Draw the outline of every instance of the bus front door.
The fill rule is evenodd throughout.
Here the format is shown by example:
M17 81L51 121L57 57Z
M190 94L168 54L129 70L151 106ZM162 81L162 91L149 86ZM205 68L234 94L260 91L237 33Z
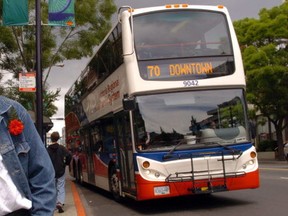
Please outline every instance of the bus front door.
M117 130L117 149L119 160L119 166L121 174L122 179L121 180L122 186L122 190L129 193L133 195L136 193L135 180L135 175L133 161L133 153L131 135L131 131L128 112L123 111L115 117L115 123Z

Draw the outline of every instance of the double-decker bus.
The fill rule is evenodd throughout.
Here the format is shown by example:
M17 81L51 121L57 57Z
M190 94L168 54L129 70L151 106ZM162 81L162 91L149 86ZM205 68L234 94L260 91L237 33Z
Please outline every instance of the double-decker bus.
M65 102L67 145L74 154L70 173L80 182L91 184L111 192L115 198L130 197L136 200L144 200L246 189L259 188L259 170L256 150L252 143L245 98L245 78L240 50L230 17L225 6L199 6L183 4L172 4L156 7L134 9L130 7L121 7L118 12L118 21L99 46L97 51L66 95Z

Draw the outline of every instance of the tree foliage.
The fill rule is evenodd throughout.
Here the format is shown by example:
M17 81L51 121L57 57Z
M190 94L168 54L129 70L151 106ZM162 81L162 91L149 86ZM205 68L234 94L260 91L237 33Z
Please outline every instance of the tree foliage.
M116 10L116 7L113 0L77 0L75 3L75 15L76 27L59 27L44 25L41 26L41 63L43 71L46 69L50 70L52 66L65 60L79 59L93 55L93 48L100 43L111 27L110 19ZM35 38L36 26L34 25L35 21L35 0L29 0L29 23L32 25L22 26L8 26L10 27L0 26L0 53L1 57L0 64L0 68L14 74L14 78L18 77L19 72L24 71L30 71L35 69L35 55L36 57ZM44 105L51 105L50 110L46 115L50 116L56 113L58 107L53 107L53 103L59 95L59 91L52 92L48 90L48 86L44 86L45 91L44 95ZM7 94L11 97L21 101L26 105L25 101L30 101L30 93L20 93L12 87L16 83L9 83L11 92L0 88L0 92ZM41 1L41 20L43 24L48 23L48 1ZM53 101L45 104L45 96L53 94ZM0 0L0 11L2 11L3 0ZM0 18L2 18L2 12Z
M18 84L11 80L8 80L6 84L5 90L4 88L2 94L3 95L4 95L19 102L28 110L35 110L35 105L36 104L35 97L35 93L19 92L18 88ZM56 113L58 109L58 108L52 103L56 101L59 96L60 90L61 89L58 89L54 92L46 89L43 93L43 104L44 108L43 113L44 116L50 117Z
M272 122L275 128L278 144L279 156L283 156L283 142L282 131L287 125L285 119L288 115L288 3L286 2L279 6L271 9L262 9L259 14L259 19L251 19L247 18L234 22L235 29L242 51L243 58L247 81L247 99L266 117Z

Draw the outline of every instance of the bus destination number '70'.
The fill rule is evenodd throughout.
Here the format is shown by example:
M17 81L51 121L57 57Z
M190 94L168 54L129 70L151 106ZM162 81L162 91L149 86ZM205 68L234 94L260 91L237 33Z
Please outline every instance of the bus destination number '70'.
M157 65L153 66L147 66L147 68L149 72L149 77L151 77L151 78L155 76L158 77L161 75L161 70L159 66Z

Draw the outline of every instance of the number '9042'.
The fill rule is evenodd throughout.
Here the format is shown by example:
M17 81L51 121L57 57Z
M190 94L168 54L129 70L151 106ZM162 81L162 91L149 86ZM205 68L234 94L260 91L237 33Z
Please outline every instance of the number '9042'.
M198 80L185 80L187 81L183 81L183 83L184 87L193 86L198 86Z

